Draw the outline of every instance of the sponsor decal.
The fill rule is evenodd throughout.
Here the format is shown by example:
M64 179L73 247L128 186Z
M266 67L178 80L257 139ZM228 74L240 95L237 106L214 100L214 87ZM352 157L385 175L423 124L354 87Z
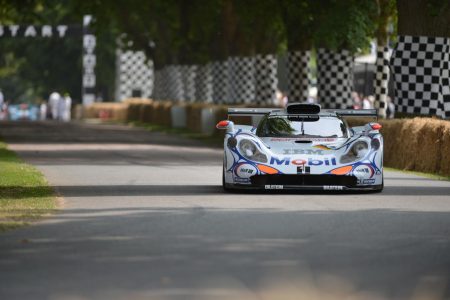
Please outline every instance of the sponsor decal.
M363 179L367 179L372 178L375 172L374 172L373 168L368 165L363 164L358 166L353 170L353 175L354 175L359 178Z
M323 150L333 150L333 149L325 145L316 145L312 147L317 148Z
M293 155L298 154L315 155L323 155L323 151L322 150L306 149L283 149L283 153L284 155L295 154Z
M267 189L272 189L270 190L274 189L278 190L280 189L284 189L284 186L282 185L265 185L264 188Z
M358 180L358 183L361 184L374 184L375 182L375 178L371 178L373 179L362 179Z
M271 157L270 162L270 164L283 165L289 165L290 163L294 165L300 165L319 166L323 165L328 166L333 166L337 165L335 157L329 158L318 159L308 158L308 160L302 159L295 159L291 161L291 157L276 158L278 157Z
M298 167L297 168L297 174L310 174L310 171L311 167L309 166L300 166Z
M330 185L332 186L323 186L323 189L326 190L342 190L344 189L343 186L334 186Z
M247 178L234 177L234 182L239 183L248 183L251 181L249 180L251 179Z
M248 178L254 175L256 175L257 171L256 167L252 166L254 165L243 163L245 164L241 164L236 167L235 172L236 175L241 178Z

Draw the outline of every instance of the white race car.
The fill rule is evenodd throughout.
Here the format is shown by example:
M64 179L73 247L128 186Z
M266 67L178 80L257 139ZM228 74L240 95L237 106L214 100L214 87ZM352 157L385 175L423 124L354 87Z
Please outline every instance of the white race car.
M229 120L220 121L215 127L226 130L224 142L223 183L224 190L252 188L271 190L275 189L340 190L364 190L381 191L383 187L383 138L380 132L381 125L377 123L369 123L364 126L349 128L342 116L356 116L377 117L377 109L367 110L322 110L318 104L289 104L286 109L228 108L228 116L262 116L257 126L238 125Z

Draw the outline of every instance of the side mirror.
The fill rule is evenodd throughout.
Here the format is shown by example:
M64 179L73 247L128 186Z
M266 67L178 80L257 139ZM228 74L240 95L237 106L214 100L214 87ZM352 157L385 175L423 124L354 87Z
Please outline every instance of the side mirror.
M219 122L218 122L216 126L217 129L221 129L229 131L233 131L234 129L234 123L232 121L228 120L223 120Z

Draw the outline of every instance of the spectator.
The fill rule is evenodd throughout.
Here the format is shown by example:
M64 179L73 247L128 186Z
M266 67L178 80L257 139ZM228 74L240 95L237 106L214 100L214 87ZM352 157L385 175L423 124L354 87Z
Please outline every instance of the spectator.
M40 105L40 120L46 120L47 116L47 103L43 100Z
M391 98L391 97L388 96L386 99L386 106L387 104L386 111L386 118L393 119L395 115L395 106Z
M369 98L370 97L364 97L362 103L362 109L370 109L372 108L372 104Z
M352 92L351 95L353 102L353 109L361 109L361 100L357 92Z
M54 120L58 120L59 118L58 111L59 113L59 103L61 99L60 93L54 92L50 94L49 100L48 102L50 107L51 113L51 118Z
M62 118L63 121L68 122L71 120L71 108L72 100L69 94L70 93L65 93L64 96L63 100L61 102L65 103L64 104L64 109L63 113Z

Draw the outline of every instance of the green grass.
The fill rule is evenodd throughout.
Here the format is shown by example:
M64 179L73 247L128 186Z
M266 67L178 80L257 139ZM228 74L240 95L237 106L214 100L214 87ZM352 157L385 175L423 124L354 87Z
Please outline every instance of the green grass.
M394 171L401 172L414 175L425 177L432 179L446 181L450 181L450 176L444 176L428 173L426 173L415 171L404 170L387 167L384 167L384 170L390 171Z
M4 231L26 225L56 210L56 200L53 190L48 186L47 182L43 176L38 170L19 159L15 153L7 149L6 145L0 141L0 231Z

